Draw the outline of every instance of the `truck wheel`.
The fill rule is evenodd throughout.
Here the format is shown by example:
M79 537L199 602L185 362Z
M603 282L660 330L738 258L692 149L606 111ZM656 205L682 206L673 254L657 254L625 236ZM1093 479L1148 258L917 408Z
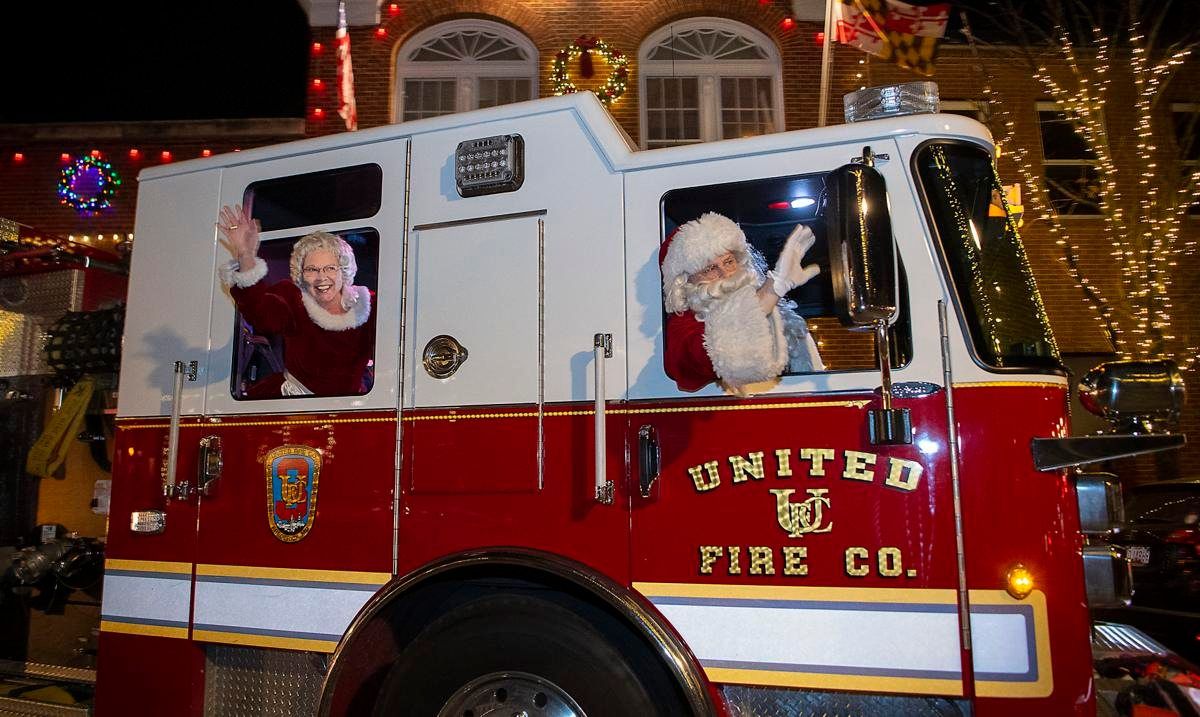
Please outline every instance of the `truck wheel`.
M400 715L416 717L477 717L494 714L557 717L604 717L608 715L680 715L688 713L669 676L653 654L622 627L625 634L611 639L588 620L554 602L530 596L509 594L480 598L440 616L413 639L390 669L380 692L374 715Z

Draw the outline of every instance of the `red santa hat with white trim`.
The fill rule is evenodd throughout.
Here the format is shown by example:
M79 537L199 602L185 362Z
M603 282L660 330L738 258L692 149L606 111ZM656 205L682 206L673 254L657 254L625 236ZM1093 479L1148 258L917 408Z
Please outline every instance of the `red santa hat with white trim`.
M668 312L679 313L687 309L681 289L690 276L708 267L719 257L728 252L733 252L739 263L748 268L752 268L749 245L741 228L729 218L714 212L707 212L697 219L687 222L674 231L660 249L660 261L662 274L665 307Z

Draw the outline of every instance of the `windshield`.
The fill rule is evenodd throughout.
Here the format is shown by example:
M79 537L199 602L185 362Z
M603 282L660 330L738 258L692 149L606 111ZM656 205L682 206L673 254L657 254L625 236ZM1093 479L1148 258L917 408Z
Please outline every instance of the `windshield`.
M977 146L947 143L926 145L917 155L917 168L950 272L979 359L994 368L1058 368L1061 362L1045 311L989 154Z

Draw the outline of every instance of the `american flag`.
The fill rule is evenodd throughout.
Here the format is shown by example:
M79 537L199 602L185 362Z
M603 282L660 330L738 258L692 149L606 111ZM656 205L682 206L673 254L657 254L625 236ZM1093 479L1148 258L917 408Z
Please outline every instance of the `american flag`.
M350 50L350 41L347 26L344 0L339 0L338 10L339 16L338 25L335 37L336 43L338 94L340 106L338 112L345 122L347 130L353 131L357 129L357 112L354 94L354 81Z

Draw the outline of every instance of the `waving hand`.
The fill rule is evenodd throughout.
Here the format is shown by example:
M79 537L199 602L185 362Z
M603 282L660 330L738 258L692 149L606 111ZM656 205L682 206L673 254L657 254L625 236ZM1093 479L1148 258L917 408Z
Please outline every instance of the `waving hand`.
M242 271L246 271L253 267L257 254L259 243L259 226L257 220L252 219L249 206L244 209L240 204L233 207L223 206L220 211L217 228L224 237L222 243L238 261Z

